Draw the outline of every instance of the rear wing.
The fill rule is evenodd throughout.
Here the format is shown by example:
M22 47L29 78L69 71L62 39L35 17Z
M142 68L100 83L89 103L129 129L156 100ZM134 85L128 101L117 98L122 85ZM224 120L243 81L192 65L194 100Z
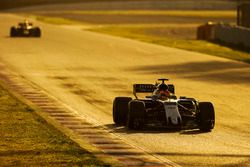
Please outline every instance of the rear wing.
M136 98L137 98L137 93L153 93L156 88L156 85L152 84L134 84L133 87L133 93ZM175 94L175 88L173 84L167 84L168 86L168 91L173 94Z
M133 93L136 98L137 98L137 95L135 94L140 93L153 93L156 88L157 87L153 84L134 84L133 87Z

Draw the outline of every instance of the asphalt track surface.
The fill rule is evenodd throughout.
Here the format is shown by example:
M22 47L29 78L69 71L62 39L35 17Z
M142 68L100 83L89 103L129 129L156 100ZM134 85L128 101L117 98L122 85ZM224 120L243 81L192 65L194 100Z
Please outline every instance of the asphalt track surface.
M182 166L250 166L250 65L217 57L134 41L127 39L83 31L79 27L59 26L36 22L42 29L42 38L9 38L9 28L24 18L9 14L0 14L0 62L5 64L9 68L35 84L62 102L70 106L81 114L86 115L100 126L105 126L110 129L110 133L114 133L124 140L162 159L168 159ZM214 103L216 114L216 127L211 133L202 133L197 130L176 132L163 129L152 129L140 131L129 131L123 127L115 127L112 120L112 101L115 96L132 96L132 83L152 83L159 77L167 77L175 84L177 95L183 95L196 98L202 101L210 101Z

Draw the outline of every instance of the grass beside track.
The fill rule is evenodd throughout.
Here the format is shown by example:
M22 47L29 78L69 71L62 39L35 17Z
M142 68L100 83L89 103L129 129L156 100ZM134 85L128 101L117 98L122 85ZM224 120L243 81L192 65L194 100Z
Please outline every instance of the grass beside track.
M60 25L67 25L80 24L80 22L75 21L59 17L48 17L38 16L34 16L37 20L42 21L48 23Z
M207 54L226 58L243 62L250 63L250 53L217 44L206 41L198 40L194 39L195 32L197 25L181 24L132 24L128 25L124 24L113 25L91 24L87 24L90 28L86 30L101 33L128 38L150 43L182 49L190 51L198 52ZM57 17L39 16L35 16L38 20L54 24L74 24L74 21L68 19ZM177 31L178 29L182 29L181 31L185 30L184 33L179 33L179 35ZM187 29L191 29L191 31L186 31ZM185 39L186 36L189 39ZM191 36L190 38L187 36Z
M250 63L250 53L238 50L232 49L232 48L213 43L205 41L192 39L183 39L170 37L165 35L161 33L154 33L149 30L153 30L160 29L157 27L149 27L145 26L139 27L140 26L135 27L133 26L129 27L123 26L104 26L102 27L98 27L89 29L89 31L92 31L107 34L124 37L141 41L172 47L186 50L191 51L203 53L207 54L226 58L244 62L249 63Z
M17 100L17 99L13 97L5 90L0 86L0 129L1 127L0 136L0 158L1 166L71 166L94 166L92 167L101 166L111 166L99 160L91 154L85 150L81 148L75 143L66 136L50 125L43 119L36 114L31 108Z
M236 18L237 13L235 12L237 11L229 10L220 11L216 10L204 10L200 11L188 10L142 10L58 10L54 10L52 11L43 11L35 12L33 13L44 14L52 13L67 14L75 14L82 15L86 14L93 15L130 15L134 16L143 15L159 15L168 16L185 17L189 17L208 18L232 18L232 19Z

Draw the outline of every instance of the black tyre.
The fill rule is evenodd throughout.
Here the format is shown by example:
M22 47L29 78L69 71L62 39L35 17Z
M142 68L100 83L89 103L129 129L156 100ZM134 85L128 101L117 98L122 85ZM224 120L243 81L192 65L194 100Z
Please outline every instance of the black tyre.
M10 37L14 37L17 36L17 31L15 27L11 27L10 32Z
M41 32L40 28L37 27L35 30L36 33L35 34L36 37L41 37Z
M30 29L30 36L33 37L40 37L41 36L41 32L40 28L36 27L37 28Z
M210 102L200 102L199 104L200 116L199 114L200 120L200 130L203 131L207 132L214 128L215 124L215 114L213 104Z
M129 106L128 108L129 102L133 99L129 97L116 97L113 102L113 120L116 124L121 125L126 125L128 112L129 110Z
M127 126L129 129L138 130L143 128L144 127L145 119L145 106L144 102L136 100L134 100L129 103L129 111L128 115Z

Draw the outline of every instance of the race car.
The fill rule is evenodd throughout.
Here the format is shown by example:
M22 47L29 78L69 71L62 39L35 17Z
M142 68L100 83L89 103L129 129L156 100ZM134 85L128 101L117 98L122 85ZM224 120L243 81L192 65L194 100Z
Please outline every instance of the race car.
M214 128L215 124L215 113L213 104L210 102L200 102L195 99L182 96L178 98L175 94L175 88L173 84L167 84L164 82L169 80L164 78L158 80L162 83L150 84L133 84L133 93L135 97L133 100L131 97L116 97L113 102L113 120L116 125L126 126L130 129L135 130L139 130L149 126L158 127L163 127L177 129L200 129L201 131L208 132ZM166 85L169 96L167 97L161 97L158 95L156 93L161 85ZM138 96L139 93L149 93L150 95L140 98Z
M34 27L32 23L26 20L24 22L20 22L17 27L13 26L10 29L10 37L41 37L41 31L39 27Z

